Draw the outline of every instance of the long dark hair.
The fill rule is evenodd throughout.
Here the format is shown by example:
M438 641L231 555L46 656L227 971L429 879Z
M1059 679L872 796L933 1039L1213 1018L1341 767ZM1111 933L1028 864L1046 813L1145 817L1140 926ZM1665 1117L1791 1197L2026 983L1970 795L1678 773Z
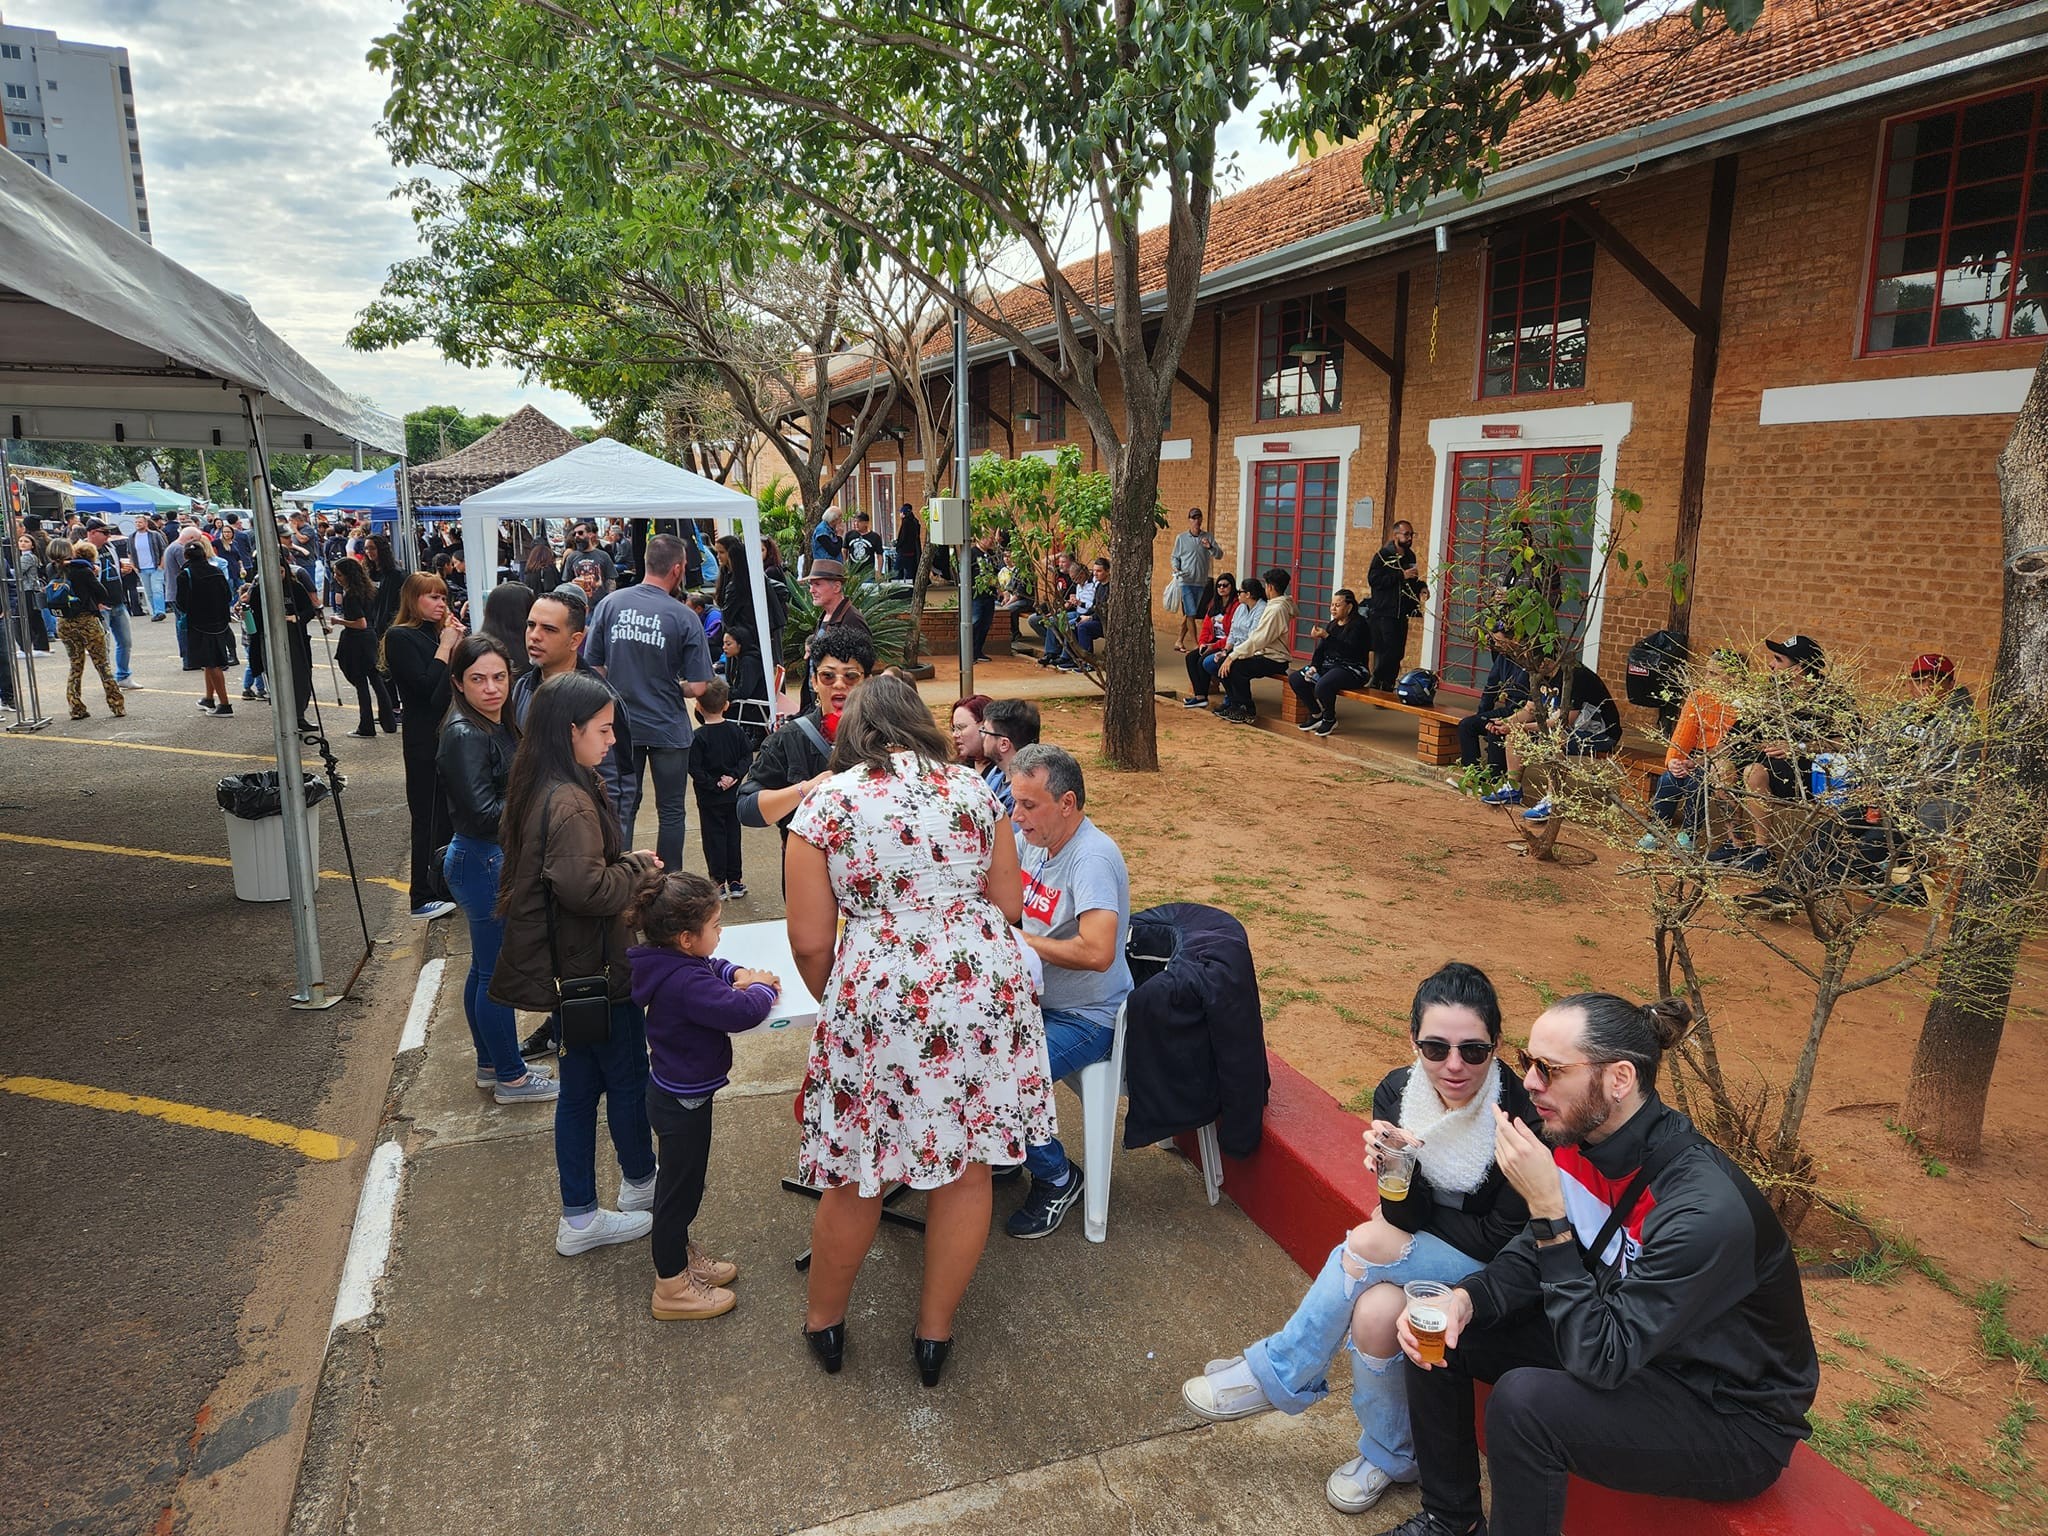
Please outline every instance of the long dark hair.
M488 634L470 634L458 643L451 654L448 665L451 684L449 709L443 724L459 715L477 728L486 731L501 727L517 738L520 733L510 708L509 685L513 674L509 655L505 647L495 636ZM507 669L508 696L498 722L492 723L468 701L460 680L484 655L494 655L505 661Z
M508 911L532 811L562 788L588 794L602 832L604 858L611 863L624 851L617 820L605 798L602 780L595 770L582 768L575 760L572 731L615 702L610 688L595 676L570 670L540 685L529 706L523 734L508 780L500 826L500 841L504 856L497 910L501 916Z
M1464 1007L1476 1014L1485 1026L1490 1043L1498 1047L1502 1025L1502 1014L1495 988L1483 970L1466 963L1453 961L1447 963L1424 980L1417 989L1411 1004L1411 1039L1418 1038L1424 1012L1430 1007L1442 1005Z
M482 631L496 638L505 648L512 676L516 679L532 665L527 657L524 630L536 594L532 589L520 581L499 582L490 592L484 605Z
M906 750L936 765L952 762L953 746L911 684L888 674L872 678L851 693L837 730L829 766L836 773L861 765L871 773L884 774L891 770L891 752Z
M370 582L363 562L354 556L342 556L332 564L334 578L345 594L356 599L366 610L375 602L375 591Z
M746 548L742 540L732 534L719 536L715 541L716 548L725 556L716 583L714 600L722 610L727 605L729 592L737 585L743 592L748 587L750 574L747 568Z

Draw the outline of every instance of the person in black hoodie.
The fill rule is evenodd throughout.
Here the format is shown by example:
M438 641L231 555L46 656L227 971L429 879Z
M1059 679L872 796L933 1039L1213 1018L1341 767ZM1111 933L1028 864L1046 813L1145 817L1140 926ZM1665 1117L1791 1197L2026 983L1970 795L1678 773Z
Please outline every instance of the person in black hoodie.
M1564 997L1537 1019L1519 1065L1542 1125L1542 1141L1504 1115L1498 1121L1497 1161L1530 1210L1528 1227L1444 1299L1446 1353L1427 1361L1405 1316L1398 1324L1421 1477L1422 1511L1387 1536L1456 1536L1485 1531L1472 1382L1495 1382L1486 1415L1494 1536L1556 1536L1564 1527L1568 1474L1626 1492L1716 1501L1752 1498L1774 1483L1808 1428L1819 1372L1793 1248L1767 1202L1742 1171L1654 1093L1660 1058L1690 1031L1691 1010L1677 998L1642 1006L1607 993Z
M1405 1197L1383 1196L1377 1212L1335 1246L1309 1293L1284 1328L1183 1384L1183 1401L1201 1418L1218 1423L1275 1408L1297 1415L1325 1396L1330 1359L1348 1343L1352 1353L1353 1407L1360 1424L1359 1454L1331 1473L1325 1495L1337 1509L1354 1514L1371 1506L1393 1483L1415 1481L1417 1470L1394 1327L1406 1304L1402 1285L1416 1281L1454 1282L1475 1272L1524 1226L1529 1210L1494 1159L1497 1114L1531 1127L1539 1123L1528 1094L1496 1056L1503 1019L1495 990L1482 970L1453 961L1422 981L1410 1005L1415 1061L1390 1073L1375 1090L1365 1158L1390 1191L1394 1162L1410 1167Z
M49 578L48 595L58 617L57 638L65 646L69 659L67 694L72 720L87 718L90 713L83 701L81 686L85 662L90 659L101 680L110 712L116 719L125 715L125 699L109 664L107 629L98 619L103 606L116 600L100 582L98 562L91 547L55 537L48 544L46 565L54 574Z
M699 720L689 765L698 804L700 832L708 872L721 900L745 898L738 798L740 785L752 764L754 751L745 728L725 718L732 694L723 680L713 679L697 701Z
M1370 676L1370 626L1360 613L1355 593L1349 589L1338 589L1333 593L1330 623L1310 631L1318 640L1309 665L1288 675L1288 683L1308 712L1308 719L1297 728L1323 736L1331 735L1336 725L1335 698L1341 691L1365 688Z

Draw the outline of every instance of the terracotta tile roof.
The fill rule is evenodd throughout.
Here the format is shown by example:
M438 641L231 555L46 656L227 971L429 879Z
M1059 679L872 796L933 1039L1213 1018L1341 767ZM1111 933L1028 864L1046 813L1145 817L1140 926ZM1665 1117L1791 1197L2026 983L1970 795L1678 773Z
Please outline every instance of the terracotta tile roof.
M1543 100L1521 115L1502 146L1502 167L1519 165L1809 74L1876 51L2020 6L2028 0L1769 0L1764 17L1745 35L1721 29L1697 36L1684 12L1620 34L1602 48L1571 101ZM1204 265L1205 275L1375 215L1379 206L1361 182L1362 148L1343 147L1221 200L1214 207ZM1040 284L1010 290L1002 299L1003 317L1027 330L1050 323L1052 310ZM1140 288L1149 295L1162 289L1167 241L1163 225L1140 236ZM1085 295L1095 288L1092 257L1066 266L1067 279ZM979 343L995 338L977 325L972 338ZM1101 287L1109 286L1107 256L1101 262Z
M582 440L531 406L524 406L474 442L444 458L410 469L409 478L412 500L419 505L456 505L469 496L522 474L583 445Z

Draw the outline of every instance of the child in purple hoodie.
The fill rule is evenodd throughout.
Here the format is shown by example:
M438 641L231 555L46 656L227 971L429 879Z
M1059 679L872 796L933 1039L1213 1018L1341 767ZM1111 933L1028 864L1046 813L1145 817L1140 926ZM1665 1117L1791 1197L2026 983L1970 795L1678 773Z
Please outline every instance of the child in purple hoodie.
M713 1094L727 1084L732 1058L731 1035L754 1028L767 1017L780 993L779 979L770 972L743 970L713 956L722 932L719 890L701 875L671 871L654 886L633 915L647 942L631 949L634 1000L644 1009L651 1070L647 1093L648 1116L660 1146L653 1211L652 1251L657 1276L652 1299L653 1317L663 1320L712 1318L733 1309L737 1265L711 1256L690 1240L689 1227L698 1212L704 1190L711 1139Z

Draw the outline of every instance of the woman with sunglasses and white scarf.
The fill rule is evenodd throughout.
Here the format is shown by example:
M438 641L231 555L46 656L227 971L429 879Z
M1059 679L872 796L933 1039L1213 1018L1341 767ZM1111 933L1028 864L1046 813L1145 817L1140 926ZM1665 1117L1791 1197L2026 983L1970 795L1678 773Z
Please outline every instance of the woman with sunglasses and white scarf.
M1410 1006L1416 1060L1389 1073L1375 1090L1365 1161L1376 1175L1389 1150L1403 1148L1416 1159L1405 1199L1389 1200L1334 1248L1310 1290L1284 1328L1184 1383L1183 1400L1197 1416L1215 1423L1276 1409L1297 1415L1327 1394L1328 1365L1342 1346L1352 1349L1353 1407L1360 1425L1359 1455L1335 1470L1325 1484L1329 1503L1348 1514L1364 1511L1394 1482L1414 1482L1418 1475L1395 1325L1405 1306L1403 1285L1419 1280L1454 1284L1480 1268L1527 1224L1528 1209L1495 1162L1495 1105L1539 1132L1541 1122L1520 1080L1497 1058L1502 1017L1493 984L1477 967L1451 961L1421 983Z

